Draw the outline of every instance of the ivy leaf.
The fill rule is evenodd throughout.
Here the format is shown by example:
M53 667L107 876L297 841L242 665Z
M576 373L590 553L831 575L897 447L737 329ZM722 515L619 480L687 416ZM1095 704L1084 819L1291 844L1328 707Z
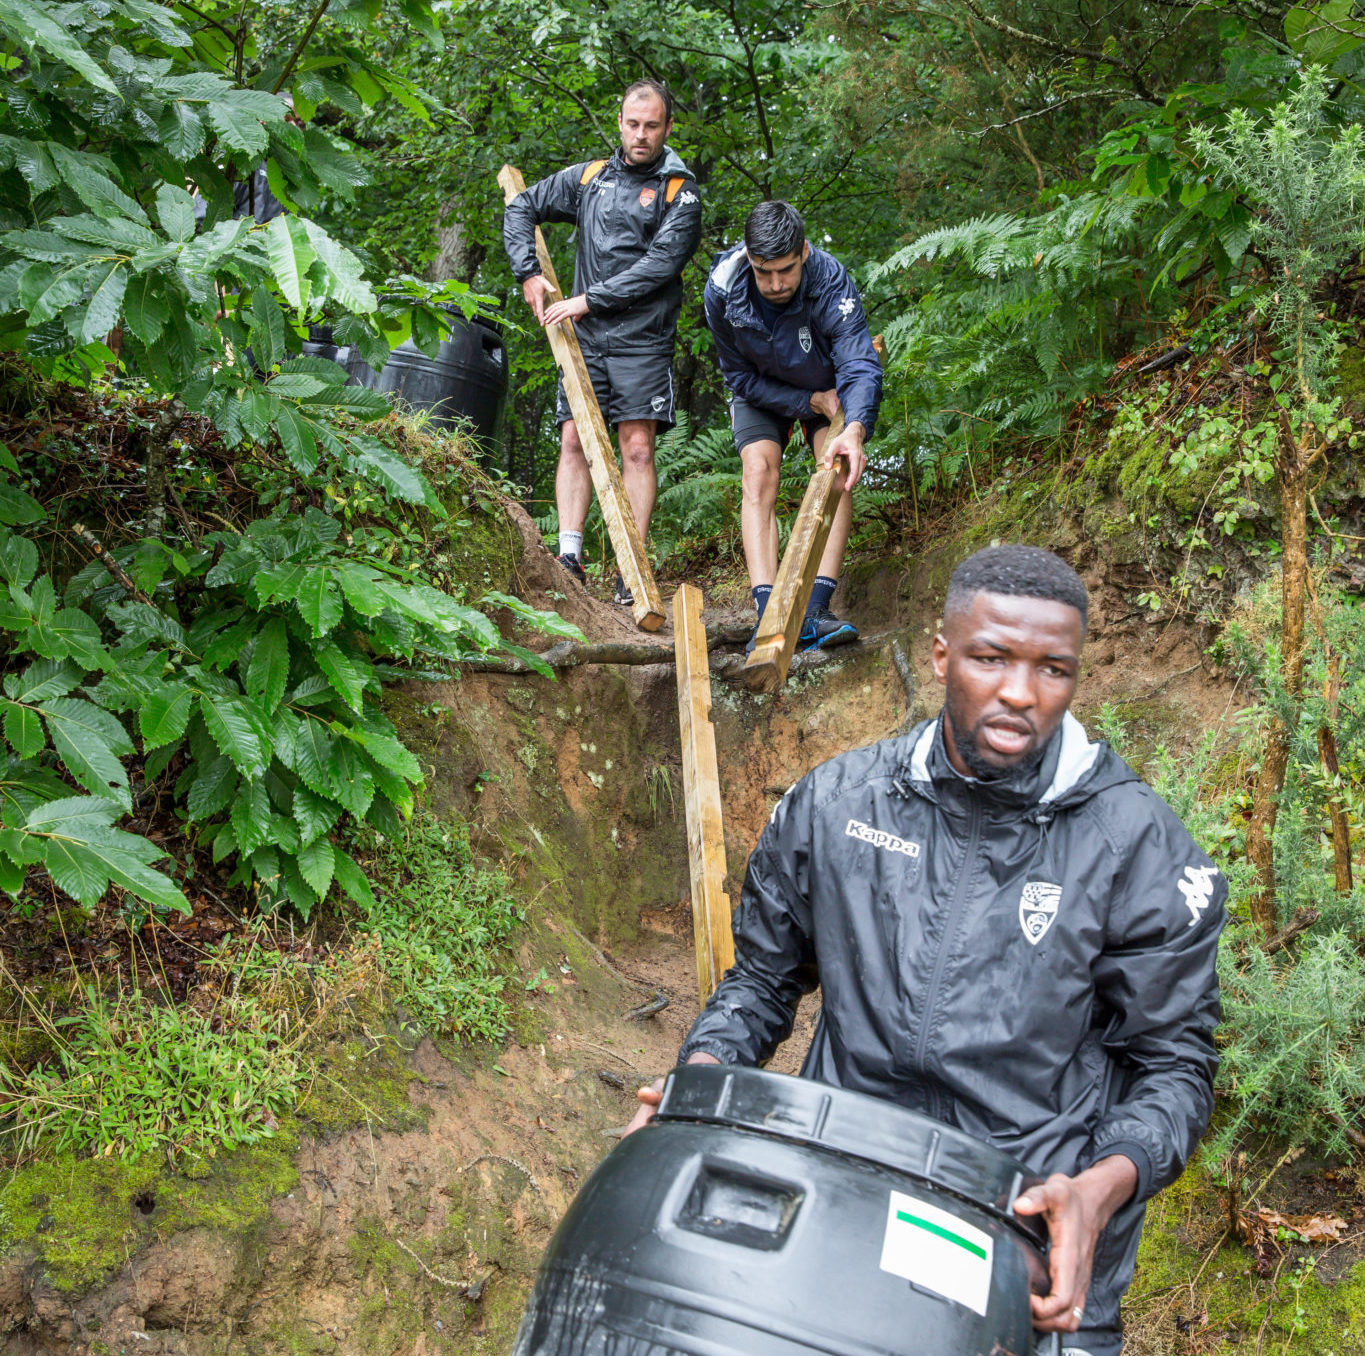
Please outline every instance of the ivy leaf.
M267 750L242 699L223 695L211 695L204 692L201 696L199 707L210 735L221 752L227 756L242 774L251 779L258 778L264 774L269 761Z
M255 643L245 678L246 692L260 701L266 713L273 713L282 700L287 682L290 660L287 627L283 617L272 617L262 629Z
M326 838L320 837L302 848L297 855L298 868L304 879L320 898L325 896L333 878L335 860L333 847Z
M149 750L178 740L184 735L193 708L195 693L189 688L177 684L169 685L147 697L139 712L139 724L145 748Z

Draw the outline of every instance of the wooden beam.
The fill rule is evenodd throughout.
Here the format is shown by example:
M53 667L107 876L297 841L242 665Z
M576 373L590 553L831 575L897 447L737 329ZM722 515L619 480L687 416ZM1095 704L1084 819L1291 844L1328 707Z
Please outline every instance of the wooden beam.
M745 664L743 680L751 692L776 693L785 683L848 470L846 460L838 457L834 467L817 469L807 488L756 635L754 647ZM829 426L823 445L842 434L845 422L842 407ZM879 356L884 352L880 335L873 342Z
M673 616L684 785L699 998L703 1006L734 959L730 901L724 890L726 867L715 734L711 719L711 694L705 631L701 621L702 594L695 586L684 583L673 597Z
M628 500L610 438L584 361L572 320L567 319L547 328L552 351L564 381L565 391L589 467L620 574L634 599L633 613L637 626L650 633L659 629L665 618L661 598L634 515ZM563 299L541 229L535 228L536 252L542 274L555 290L545 304ZM525 189L525 180L518 169L505 163L497 178L508 204Z

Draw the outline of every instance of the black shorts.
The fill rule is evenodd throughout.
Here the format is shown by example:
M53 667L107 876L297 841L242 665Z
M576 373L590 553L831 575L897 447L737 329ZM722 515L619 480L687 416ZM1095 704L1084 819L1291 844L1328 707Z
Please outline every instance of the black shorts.
M736 449L741 452L747 446L758 441L774 441L780 449L785 449L798 421L766 410L749 402L738 396L732 396L730 406L731 419ZM807 443L813 450L815 435L830 423L822 415L815 415L799 421Z
M654 420L660 433L674 425L674 388L671 357L661 354L600 355L585 350L583 356L603 417L610 428L629 420ZM561 424L573 418L561 376L558 387L556 413L557 423Z

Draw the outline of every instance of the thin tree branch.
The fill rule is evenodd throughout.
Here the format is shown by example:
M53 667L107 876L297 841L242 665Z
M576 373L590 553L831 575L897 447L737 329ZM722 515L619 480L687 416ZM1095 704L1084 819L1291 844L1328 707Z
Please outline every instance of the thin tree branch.
M1088 60L1125 72L1133 82L1136 89L1145 100L1155 101L1139 70L1115 56L1096 49L1072 47L1055 39L1014 27L995 17L985 10L974 0L960 0L964 7L989 27L1011 38L1074 60Z
M313 35L317 27L330 4L332 0L320 0L320 1L299 41L287 62L284 69L272 88L271 93L277 95L292 73L299 59Z
M990 125L973 133L976 138L980 139L993 132L1002 131L1012 128L1023 122L1048 115L1069 104L1088 99L1106 97L1133 98L1133 90L1128 88L1112 87L1103 89L1084 91L1068 96L1043 108L1020 115L1005 122Z

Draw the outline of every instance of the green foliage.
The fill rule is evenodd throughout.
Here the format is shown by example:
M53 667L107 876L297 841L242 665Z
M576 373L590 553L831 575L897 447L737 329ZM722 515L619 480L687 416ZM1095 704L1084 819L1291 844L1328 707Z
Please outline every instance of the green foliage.
M249 999L234 998L230 1013L208 1017L190 1006L159 1005L137 990L111 1000L91 990L82 1011L49 1027L57 1053L56 1061L20 1071L0 1061L0 1088L5 1104L0 1120L0 1143L10 1152L30 1152L42 1140L58 1153L68 1150L93 1156L198 1155L255 1143L274 1132L277 1115L290 1108L303 1074L294 1050L279 1043Z
M1232 108L1222 131L1194 129L1193 142L1206 161L1260 208L1251 222L1251 235L1271 265L1270 277L1255 299L1258 311L1273 333L1287 345L1300 399L1318 397L1321 379L1336 348L1336 335L1319 310L1319 294L1329 272L1365 245L1365 157L1358 123L1341 128L1329 114L1328 80L1321 68L1311 68L1262 128L1246 109Z
M1365 942L1365 882L1346 895L1335 890L1327 818L1329 799L1340 804L1357 827L1365 810L1365 608L1353 599L1324 597L1324 635L1309 653L1303 703L1294 705L1280 686L1278 648L1273 638L1237 623L1220 642L1224 661L1257 681L1263 700L1244 718L1249 757L1256 757L1271 710L1292 720L1292 751L1275 830L1278 909L1281 925L1312 910L1317 920L1298 942L1268 956L1250 919L1249 900L1258 883L1245 858L1245 813L1249 799L1239 776L1229 781L1228 759L1216 757L1213 737L1192 757L1178 760L1159 749L1153 783L1229 878L1231 918L1220 948L1219 970L1223 1005L1218 1090L1225 1111L1205 1152L1215 1162L1254 1133L1338 1153L1349 1150L1347 1131L1359 1126L1365 1114L1365 975L1359 957ZM1340 751L1340 772L1331 777L1322 765L1317 734L1325 726L1334 730ZM1329 655L1338 655L1342 686L1334 701L1322 696ZM1250 618L1273 614L1269 600L1251 605ZM1111 721L1106 734L1121 743L1122 729Z
M364 905L365 927L379 937L379 964L400 1004L425 1028L470 1039L499 1040L505 1033L509 1018L504 992L511 967L505 945L523 918L510 894L509 882L501 871L474 866L464 826L418 816L402 839L385 845L364 858L374 885L373 897Z

